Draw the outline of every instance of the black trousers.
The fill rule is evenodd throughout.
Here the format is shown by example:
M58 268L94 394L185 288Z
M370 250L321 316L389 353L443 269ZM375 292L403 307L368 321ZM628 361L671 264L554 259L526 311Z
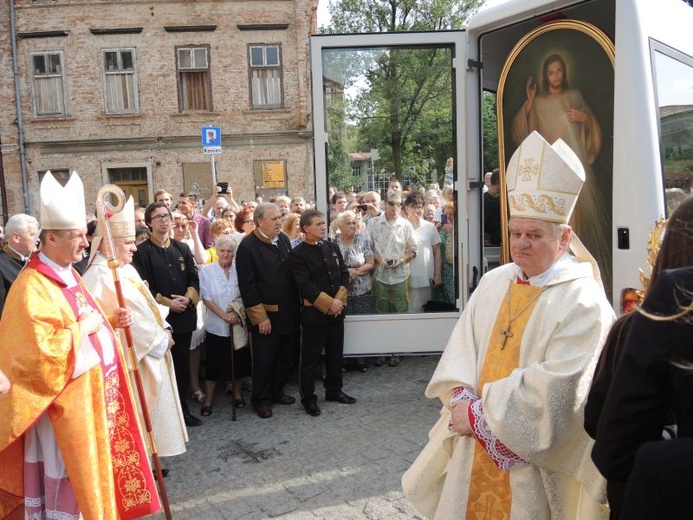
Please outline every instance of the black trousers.
M315 378L315 369L319 361L321 353L325 349L326 373L324 384L326 396L336 396L342 389L342 359L344 340L344 322L340 320L324 326L315 327L302 325L302 341L300 361L300 383L301 401L304 405L316 401L314 376Z
M188 414L187 400L187 396L190 377L190 347L192 332L178 333L173 332L172 337L175 343L171 350L176 378L178 391L181 404L184 413Z
M252 376L253 384L251 402L254 408L271 405L275 399L281 397L293 363L293 358L298 340L298 334L277 335L273 334L267 335L259 334L255 328L251 333Z

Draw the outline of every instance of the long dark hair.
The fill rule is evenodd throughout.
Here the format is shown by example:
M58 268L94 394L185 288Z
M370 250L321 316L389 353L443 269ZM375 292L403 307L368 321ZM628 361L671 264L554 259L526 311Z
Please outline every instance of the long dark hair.
M684 199L674 211L668 220L661 245L651 274L649 286L653 286L663 270L675 268L693 266L693 196Z
M561 64L563 71L563 79L561 85L561 90L566 90L570 88L567 73L567 69L564 60L561 55L557 54L552 54L546 58L543 64L542 71L542 88L543 92L548 92L549 88L549 84L547 72L548 67L551 63L558 62Z

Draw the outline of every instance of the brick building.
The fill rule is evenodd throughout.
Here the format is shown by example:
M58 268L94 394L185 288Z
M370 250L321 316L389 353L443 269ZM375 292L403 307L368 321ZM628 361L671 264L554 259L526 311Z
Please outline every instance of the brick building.
M112 181L134 196L136 203L147 204L157 189L164 188L175 194L182 191L197 191L205 198L212 189L211 156L202 154L201 126L221 127L223 152L215 157L217 180L231 183L236 201L279 193L313 197L313 165L310 87L309 35L316 31L317 0L202 0L198 1L140 0L0 0L0 183L3 220L15 212L38 212L38 185L46 169L65 181L72 170L78 171L85 185L88 210L93 210L98 187ZM15 91L19 93L21 113L17 111Z

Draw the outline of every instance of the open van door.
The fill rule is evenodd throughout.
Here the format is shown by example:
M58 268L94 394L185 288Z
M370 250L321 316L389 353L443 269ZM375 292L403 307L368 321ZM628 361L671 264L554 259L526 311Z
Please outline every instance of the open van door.
M444 348L461 310L481 274L480 227L480 169L468 170L468 143L477 141L467 135L467 124L465 94L470 79L466 72L465 33L461 31L446 32L339 35L319 35L311 38L311 54L315 164L316 206L332 220L336 215L328 199L331 185L344 190L352 185L355 192L376 191L385 200L390 180L396 176L406 188L408 184L427 187L432 181L443 185L443 169L447 156L454 159L454 200L457 212L450 227L453 240L441 247L442 262L448 262L447 297L455 309L430 312L415 308L403 313L364 312L358 309L348 309L345 327L345 355L439 352ZM423 143L415 138L421 110L436 110L441 114L436 126L437 143Z

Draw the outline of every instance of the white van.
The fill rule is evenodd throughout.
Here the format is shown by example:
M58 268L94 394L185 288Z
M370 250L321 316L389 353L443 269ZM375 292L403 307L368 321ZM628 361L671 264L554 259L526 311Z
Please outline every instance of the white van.
M560 59L574 97L578 97L590 119L576 132L591 187L591 203L582 208L582 221L575 224L579 235L599 262L609 298L619 313L628 290L640 289L640 270L647 272L648 235L659 218L668 216L673 203L691 193L693 170L693 9L681 0L514 0L478 11L464 31L314 36L311 40L316 189L318 209L329 213L330 149L346 132L359 133L362 162L354 168L355 182L363 190L384 191L394 164L403 178L422 166L405 157L417 143L415 131L403 126L397 132L410 132L411 139L386 148L392 127L376 147L367 138L378 139L377 120L387 113L392 121L407 114L393 106L415 101L411 85L424 80L412 76L398 89L378 87L378 78L395 70L404 73L408 64L438 63L427 76L441 75L448 79L448 94L438 99L442 113L451 114L439 132L456 164L454 183L456 218L451 231L454 236L452 263L456 311L357 314L346 317L345 354L419 353L441 351L468 297L489 265L507 259L507 243L485 245L483 203L485 142L481 117L485 96L495 96L499 128L497 145L502 187L504 166L527 125L538 125L550 115L525 111L530 93L540 99L547 61ZM431 181L442 179L442 167L436 171Z

